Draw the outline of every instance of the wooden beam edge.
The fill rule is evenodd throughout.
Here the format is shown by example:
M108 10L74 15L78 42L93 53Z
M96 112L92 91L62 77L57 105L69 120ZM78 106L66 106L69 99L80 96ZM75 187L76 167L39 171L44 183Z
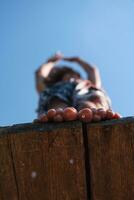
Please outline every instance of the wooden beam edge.
M77 120L77 121L66 122L58 123L51 122L47 123L27 123L17 124L10 126L0 127L0 135L5 134L12 133L25 132L31 130L35 130L42 132L46 131L50 131L54 129L71 128L82 127L82 123L81 122ZM99 122L86 123L87 125L91 127L94 126L112 126L120 124L133 123L134 123L134 118L133 116L131 117L127 117L119 119L108 120Z

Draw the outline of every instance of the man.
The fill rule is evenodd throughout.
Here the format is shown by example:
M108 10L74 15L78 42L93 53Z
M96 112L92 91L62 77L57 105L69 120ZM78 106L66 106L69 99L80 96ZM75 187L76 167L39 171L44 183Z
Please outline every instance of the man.
M49 59L42 65L40 67L36 72L36 88L40 96L38 110L37 109L38 115L38 120L43 122L52 121L62 122L63 121L72 121L78 119L85 122L98 121L102 120L120 118L120 116L118 113L114 113L111 109L111 105L110 100L108 96L102 87L100 75L98 69L94 67L85 61L78 57L65 57L59 53ZM79 73L67 66L60 67L56 64L60 61L74 62L78 64L84 69L87 74L87 80L83 79Z

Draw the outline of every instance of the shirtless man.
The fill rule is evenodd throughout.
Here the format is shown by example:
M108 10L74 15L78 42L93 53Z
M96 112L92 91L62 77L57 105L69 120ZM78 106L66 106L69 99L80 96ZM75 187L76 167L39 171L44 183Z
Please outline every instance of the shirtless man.
M61 54L56 54L56 55L47 60L47 62L40 66L40 67L36 72L36 88L40 96L38 110L37 109L38 115L38 121L42 122L53 121L59 122L66 121L71 121L79 119L84 122L98 121L102 120L111 119L116 119L121 118L119 114L112 111L111 106L110 100L107 94L102 88L100 75L98 69L94 67L80 58L78 57L65 57ZM87 73L88 79L84 80L79 73L66 66L62 66L62 68L56 67L57 63L62 60L70 62L74 62L80 65L85 71Z

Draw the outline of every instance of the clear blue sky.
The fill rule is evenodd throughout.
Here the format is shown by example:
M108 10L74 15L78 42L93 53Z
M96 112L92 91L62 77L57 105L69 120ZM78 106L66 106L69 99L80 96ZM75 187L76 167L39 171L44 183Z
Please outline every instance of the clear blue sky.
M73 0L55 0L11 0L0 0L0 70L1 74L0 79L0 126L18 123L31 122L36 116L35 110L37 106L38 97L34 87L34 71L47 57L53 54L56 50L60 50L67 56L78 55L99 67L103 81L103 85L109 94L112 100L114 109L118 111L124 116L129 116L134 114L134 79L133 81L134 74L134 0Z

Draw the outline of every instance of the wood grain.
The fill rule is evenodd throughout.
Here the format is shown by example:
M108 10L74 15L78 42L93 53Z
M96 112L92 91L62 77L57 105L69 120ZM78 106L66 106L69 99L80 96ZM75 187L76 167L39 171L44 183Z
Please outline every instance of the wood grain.
M65 123L63 127L58 125L47 124L46 126L40 126L37 128L29 128L25 129L24 126L22 131L19 131L20 127L15 133L15 128L10 136L11 144L13 154L13 158L15 165L15 170L16 174L19 193L19 199L24 200L64 200L77 200L86 199L86 191L85 166L84 151L82 133L82 127L80 123L76 123Z
M134 118L125 118L120 120L113 120L96 123L82 124L79 122L53 123L39 124L26 124L14 125L10 127L0 127L0 200L134 200Z
M125 120L115 121L103 123L101 124L87 125L87 130L89 147L90 171L91 187L91 191L92 200L133 200L134 196L134 119L127 119Z
M8 135L0 135L0 200L8 200L6 199L12 200L16 200L18 199L18 195L17 184L15 175L14 170L14 165L12 157L12 154L10 146L8 139Z

